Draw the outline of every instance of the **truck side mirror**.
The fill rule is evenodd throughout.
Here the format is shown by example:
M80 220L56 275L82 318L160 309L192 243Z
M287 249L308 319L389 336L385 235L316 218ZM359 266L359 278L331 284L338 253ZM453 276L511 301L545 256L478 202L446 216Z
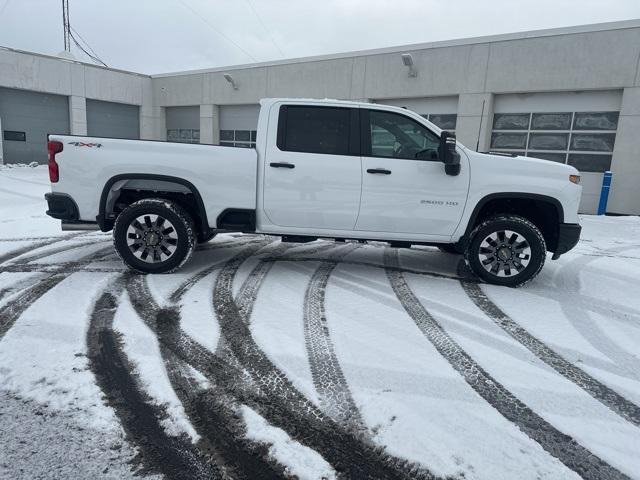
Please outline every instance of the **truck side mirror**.
M456 139L455 135L447 131L442 131L438 151L439 158L445 164L445 172L447 175L456 176L460 173L461 166L460 165L460 156L456 150Z

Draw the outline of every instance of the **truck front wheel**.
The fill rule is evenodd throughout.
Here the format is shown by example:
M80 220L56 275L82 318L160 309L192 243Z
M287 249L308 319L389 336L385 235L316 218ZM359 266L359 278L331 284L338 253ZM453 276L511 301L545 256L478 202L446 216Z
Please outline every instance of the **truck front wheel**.
M143 273L169 273L179 268L190 259L193 253L196 241L196 236L192 219L181 207L174 203L163 199L143 199L132 204L120 213L116 219L113 232L114 245L119 255L126 265L133 270Z
M476 227L472 233L470 242L465 254L465 258L472 271L479 277L489 283L512 287L519 287L531 280L539 273L544 264L546 256L546 246L545 241L539 229L527 219L514 215L499 215L486 220Z

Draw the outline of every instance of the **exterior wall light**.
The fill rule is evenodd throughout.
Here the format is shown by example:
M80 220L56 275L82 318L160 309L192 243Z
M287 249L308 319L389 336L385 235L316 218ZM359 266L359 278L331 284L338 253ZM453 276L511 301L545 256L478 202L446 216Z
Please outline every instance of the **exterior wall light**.
M238 84L230 74L225 73L223 75L226 81L230 83L232 86L234 90L238 90Z
M401 54L402 60L404 65L409 68L408 76L411 77L417 77L418 73L414 65L414 62L411 54L409 53L403 53L405 54Z

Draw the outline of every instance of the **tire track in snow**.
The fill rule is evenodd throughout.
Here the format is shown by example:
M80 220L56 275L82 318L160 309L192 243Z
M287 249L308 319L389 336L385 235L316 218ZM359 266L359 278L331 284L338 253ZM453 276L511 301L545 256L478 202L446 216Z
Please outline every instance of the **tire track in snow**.
M68 263L72 268L71 272L58 273L54 272L51 276L36 281L36 283L26 289L14 298L8 301L5 305L0 308L0 341L23 313L37 300L60 283L83 265L86 265L106 252L111 247L107 247L94 252L87 258Z
M198 446L201 451L206 452L224 475L229 478L254 479L272 479L286 477L284 467L270 461L268 449L265 445L251 442L245 436L245 427L238 415L234 404L224 390L216 383L212 382L208 389L201 388L189 372L188 363L171 348L186 335L180 328L180 312L177 306L162 308L155 302L143 275L133 275L128 278L127 289L132 304L136 312L157 336L163 363L173 390L182 404L192 425L201 438Z
M635 356L618 345L608 335L579 303L570 298L560 302L561 308L566 317L573 326L583 337L589 343L597 350L616 364L626 373L630 375L635 379L640 379L640 360ZM580 270L590 263L602 257L593 257L581 256L567 263L559 270L556 283L564 290L568 292L579 292L581 287ZM607 254L618 253L631 249L637 249L637 247L617 247L603 251Z
M564 358L521 326L503 311L484 293L479 284L469 283L461 281L461 285L466 294L481 311L505 332L526 348L540 360L550 367L557 373L582 389L598 401L626 420L640 427L640 408L636 405ZM464 263L462 260L458 267L459 274L464 275Z
M225 259L216 262L213 264L199 271L194 275L188 278L179 285L169 296L169 301L173 303L178 303L189 289L197 283L224 265L227 260ZM213 242L197 249L197 251L209 250L216 249L235 248L250 244L261 244L267 240L252 238L246 239L238 239L222 242Z
M324 305L327 282L331 273L339 261L360 245L351 243L336 246L333 242L283 256L290 247L285 244L279 244L270 253L269 260L260 262L248 276L236 298L236 302L245 321L249 324L252 311L260 287L274 263L280 260L294 260L298 257L328 250L333 250L327 259L332 261L327 263L322 259L317 259L321 264L312 276L305 293L303 321L305 333L305 341L314 385L320 397L322 408L327 415L350 428L363 432L367 431L366 427L351 395L348 385L336 356L329 332L324 311ZM223 337L218 346L224 344Z
M315 271L306 289L304 301L304 322L305 342L314 385L320 397L321 406L327 415L341 423L363 432L367 432L366 426L356 405L334 349L326 319L325 306L326 290L329 278L339 261L356 248L359 244L347 244L347 246L335 251L329 255L330 262L322 262Z
M331 464L338 474L346 478L371 479L403 479L435 478L431 473L405 461L394 458L384 453L384 449L369 444L362 435L358 435L334 421L299 392L284 373L278 369L258 346L252 336L247 323L233 297L233 281L238 269L252 253L244 251L230 259L218 275L214 288L214 307L221 329L229 348L259 388L258 395L239 392L239 400L254 408L273 425L284 430L295 440L315 450Z
M171 479L200 479L223 478L220 472L197 453L186 434L179 437L169 436L158 421L167 415L161 408L152 404L150 398L138 388L136 379L132 373L132 367L125 354L119 336L113 331L113 321L126 280L121 276L107 288L98 299L91 314L87 336L87 340L89 366L106 398L106 403L113 408L130 441L141 450L136 460L143 466L142 473L160 473Z
M75 242L72 244L53 248L42 252L20 257L13 261L8 267L17 266L25 266L44 258L82 248L97 243L104 243L109 240L101 240L97 242L94 239L89 241ZM68 261L63 263L69 263Z
M28 288L16 298L11 300L0 309L0 341L22 314L25 311L36 301L42 296L61 282L68 276L64 274L57 274L40 281L34 285Z
M34 285L36 283L41 280L41 278L27 277L29 278L24 278L15 282L11 286L0 288L0 301L6 296L11 294L17 292Z
M424 307L408 285L402 273L397 270L399 266L397 251L387 247L384 258L386 263L397 269L387 271L388 278L395 294L407 313L434 347L463 378L472 389L491 405L504 417L515 425L524 433L539 444L547 452L586 480L629 479L626 475L616 469L576 442L572 437L561 432L541 417L498 382L467 354L462 348L442 327Z
M174 329L180 324L179 311L173 308L163 309L156 307L149 309L143 307L154 304L152 296L141 276L131 277L135 284L134 288L129 289L131 298L138 313L147 319L145 321L158 335L162 345L169 336L175 336L176 333L162 332L165 328ZM266 402L273 401L263 392L247 392L246 387L238 388L240 375L234 374L227 370L221 369L203 369L204 374L214 385L220 384L237 399L236 403L240 401L260 411ZM251 274L246 279L238 294L238 301L243 305L242 310L248 314L252 311L258 288L272 264L265 264L259 263ZM306 425L296 425L293 429L290 421L287 425L276 425L291 433L292 429L299 434L307 435L309 430ZM231 352L224 346L217 350L216 357L223 356L231 363L237 363ZM412 473L411 477L420 478L432 478L425 476L419 469L396 462L401 467ZM218 399L226 394L224 390L217 389L210 394L208 402L203 403L201 409L207 407L214 399ZM256 245L248 248L240 254L248 257L265 245ZM276 245L272 254L277 256L291 247L284 245ZM163 313L156 316L155 322L151 313L155 308ZM234 425L228 418L220 423ZM168 367L169 372L176 369L175 364ZM327 439L327 444L336 444L335 440ZM256 272L260 272L259 281L255 281ZM379 478L371 475L358 478ZM383 476L382 478L409 478L407 477L393 477ZM194 426L201 425L200 420L196 420ZM185 390L185 387L178 387L178 391ZM223 336L219 344L225 344ZM193 414L193 408L186 408ZM328 430L335 433L335 427ZM245 477L243 478L255 478L255 475ZM288 419L288 414L282 416ZM186 401L187 406L192 402Z
M0 255L0 264L5 263L26 253L34 250L40 248L57 243L62 241L69 240L80 235L82 235L85 233L77 233L44 240L37 242L31 244L8 252L4 254Z
M459 280L464 280L460 276L443 273L434 272L404 267L385 266L385 265L373 262L362 261L332 260L328 258L322 259L315 257L307 257L303 255L299 256L283 258L268 257L263 259L265 261L279 261L302 262L318 262L318 261L339 263L341 265L373 267L390 271L396 271L402 273L409 273L417 275L440 279ZM468 279L472 282L476 280Z

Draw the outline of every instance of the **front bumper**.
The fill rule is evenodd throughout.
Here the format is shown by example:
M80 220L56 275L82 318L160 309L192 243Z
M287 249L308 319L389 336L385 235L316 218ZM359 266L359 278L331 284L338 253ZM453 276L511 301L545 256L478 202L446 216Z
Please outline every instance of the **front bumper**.
M572 249L579 241L581 230L581 225L577 224L560 223L558 231L558 239L557 246L553 255L552 259L555 260L565 253Z

